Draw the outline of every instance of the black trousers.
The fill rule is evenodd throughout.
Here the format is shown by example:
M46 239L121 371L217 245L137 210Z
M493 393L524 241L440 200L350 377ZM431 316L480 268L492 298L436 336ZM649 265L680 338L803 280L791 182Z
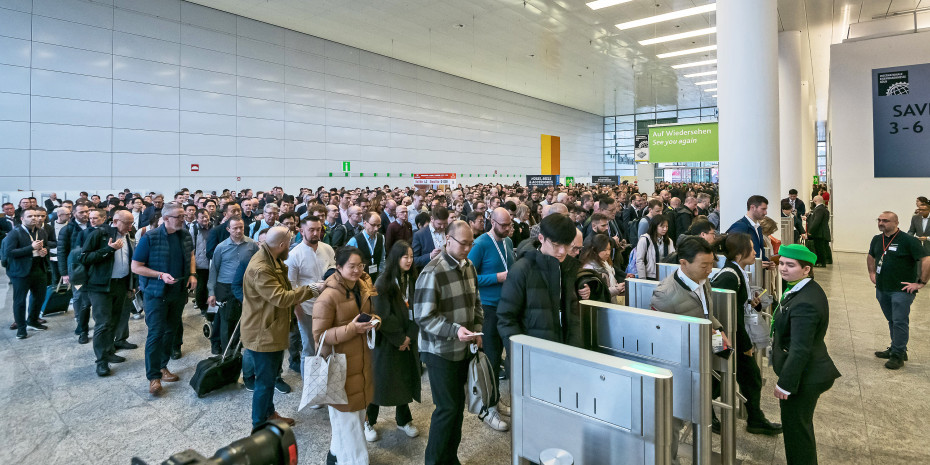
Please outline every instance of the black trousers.
M748 417L747 421L750 426L760 425L766 418L761 408L761 402L762 378L760 369L753 357L742 353L737 353L735 362L736 366L736 380L741 393L746 397L746 405Z
M209 296L207 286L209 278L209 269L203 269L197 268L196 273L197 285L195 289L195 303L203 315L207 310L207 300Z
M127 278L110 280L110 292L89 292L95 324L93 336L93 348L96 358L96 364L106 363L106 357L114 353L114 345L115 333L123 312L128 290Z
M26 323L38 323L39 313L42 306L48 285L46 271L39 265L34 264L30 272L26 277L16 278L9 278L13 287L13 306L14 320L18 327L18 334L26 334ZM28 314L27 313L27 297L29 297Z
M402 426L406 425L412 421L412 415L408 404L404 404L395 407L395 421L398 426ZM366 415L368 423L373 426L376 424L379 414L380 406L372 403L367 406Z
M235 297L232 292L230 284L226 283L217 282L214 290L216 299L218 303L224 303L218 310L213 319L213 329L210 339L212 348L217 348L221 351L225 350L232 336L236 326L241 316L242 308L241 303Z
M817 264L827 264L829 257L832 262L832 254L829 249L829 242L825 240L816 238L807 239L807 244L811 250L811 251L815 253L817 257Z
M818 464L813 423L814 410L820 395L832 387L833 381L827 383L811 384L803 384L785 400L780 400L781 418L783 429L786 456L788 465L814 465Z
M291 311L291 316L289 336L288 361L292 371L299 372L301 365L303 345L299 328L297 324L296 315Z
M433 401L436 407L431 417L430 430L425 455L425 465L461 465L456 454L461 441L465 402L465 386L467 382L468 360L451 361L430 353L423 352L420 357L426 364Z

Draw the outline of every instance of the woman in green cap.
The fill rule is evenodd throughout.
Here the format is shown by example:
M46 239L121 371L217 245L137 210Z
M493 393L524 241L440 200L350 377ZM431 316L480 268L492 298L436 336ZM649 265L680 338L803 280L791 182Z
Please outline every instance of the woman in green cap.
M817 464L816 446L813 425L813 415L819 396L831 388L835 379L841 376L830 357L824 340L829 320L829 309L828 300L821 286L813 280L812 271L817 256L804 246L797 244L780 246L779 272L786 284L773 320L773 368L779 379L773 393L780 401L787 464Z

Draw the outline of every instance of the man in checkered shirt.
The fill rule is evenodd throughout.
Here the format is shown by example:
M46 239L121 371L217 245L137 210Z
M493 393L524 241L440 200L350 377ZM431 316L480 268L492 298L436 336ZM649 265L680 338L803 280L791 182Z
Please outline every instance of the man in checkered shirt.
M472 355L469 348L471 343L482 344L481 333L483 313L477 288L477 274L474 266L467 256L474 242L473 232L466 222L459 220L449 225L446 232L446 243L441 252L424 267L417 281L414 299L414 318L420 329L419 344L421 359L427 366L435 409L432 416L425 460L426 465L458 463L457 450L461 440L465 401L464 387L467 381L468 364Z

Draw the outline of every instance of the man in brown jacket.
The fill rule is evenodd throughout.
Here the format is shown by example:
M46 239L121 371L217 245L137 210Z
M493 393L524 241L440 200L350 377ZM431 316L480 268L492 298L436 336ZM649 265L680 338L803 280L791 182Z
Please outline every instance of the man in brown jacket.
M251 358L254 365L255 378L252 408L252 422L254 427L270 419L282 419L290 425L296 423L293 419L281 417L275 410L273 400L275 380L283 361L283 352L288 347L291 316L296 305L315 296L311 287L303 286L293 289L288 279L287 268L283 261L287 259L291 237L287 227L277 226L270 229L264 242L248 264L243 281L243 306L240 327L242 345L246 348L246 356Z

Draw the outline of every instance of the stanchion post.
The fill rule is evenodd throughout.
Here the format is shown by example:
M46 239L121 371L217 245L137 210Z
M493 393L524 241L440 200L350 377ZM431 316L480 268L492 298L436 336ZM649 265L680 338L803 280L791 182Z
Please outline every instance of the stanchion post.
M738 398L736 388L736 379L735 354L731 353L728 358L714 357L716 365L721 376L721 403L723 404L721 414L721 464L726 465L734 465L736 461L736 413ZM736 339L736 311L738 311L736 303L736 294L732 291L713 288L712 295L716 317L723 327L725 333L732 344ZM737 348L733 347L734 353Z

